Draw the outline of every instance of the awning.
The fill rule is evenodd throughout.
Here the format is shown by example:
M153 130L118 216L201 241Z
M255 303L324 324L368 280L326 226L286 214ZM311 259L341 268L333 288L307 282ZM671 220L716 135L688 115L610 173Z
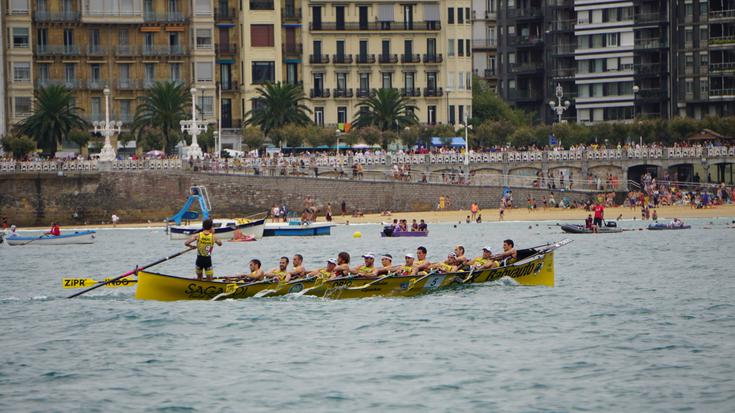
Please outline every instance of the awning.
M165 29L166 32L184 32L185 30L186 29L182 26L166 26Z
M231 59L217 59L216 62L218 64L235 64L235 60Z
M385 22L394 22L394 6L391 2L391 4L379 4L378 15L378 20Z
M140 30L142 32L160 32L161 30L161 28L156 26L149 26L145 27L141 27Z
M229 23L216 23L216 26L222 28L231 28L235 27L235 24Z
M440 13L438 4L423 4L423 14L424 21L440 21Z
M301 28L302 26L302 24L298 23L286 23L282 24L283 29L284 28Z

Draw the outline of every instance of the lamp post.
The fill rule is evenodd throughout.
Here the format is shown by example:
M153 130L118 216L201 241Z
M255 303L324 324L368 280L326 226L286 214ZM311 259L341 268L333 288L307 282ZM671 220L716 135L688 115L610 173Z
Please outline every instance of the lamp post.
M468 122L468 113L464 113L464 120L463 118L464 125L460 124L459 128L456 128L457 131L462 128L464 129L465 151L463 162L465 168L464 173L465 184L469 183L469 150L468 135L468 131L471 127Z
M192 120L181 120L180 123L182 133L188 133L191 135L192 139L191 145L189 146L185 155L185 159L192 159L203 158L203 153L197 142L197 136L206 130L206 123L203 121L196 121L196 106L195 102L197 89L193 87L190 89L192 105Z
M99 159L102 161L114 161L116 158L116 150L111 146L110 137L121 132L122 121L110 121L109 108L110 88L105 87L103 92L105 96L105 121L93 121L94 133L100 133L104 136L105 140L104 146L101 150Z
M567 100L566 101L562 101L564 95L562 86L558 83L555 89L555 94L557 101L553 100L549 101L549 105L552 110L558 117L558 122L563 123L562 116L565 111L571 107L571 102Z
M635 122L636 116L636 101L637 95L640 90L639 86L635 85L634 85L632 89L634 95L633 104L633 112L632 114L633 122Z

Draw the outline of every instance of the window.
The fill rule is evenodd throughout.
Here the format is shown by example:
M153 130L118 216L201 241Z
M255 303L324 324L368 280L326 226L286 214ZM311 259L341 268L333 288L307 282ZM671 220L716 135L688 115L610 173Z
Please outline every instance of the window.
M100 82L101 78L101 64L94 63L90 65L91 82Z
M93 97L90 99L91 115L93 119L93 120L97 121L102 120L101 99L101 97L96 96L98 97Z
M204 116L213 116L214 112L214 96L200 96L197 100L200 112Z
M426 75L427 82L426 84L427 89L431 90L433 91L438 89L437 80L437 72L427 72Z
M10 0L10 13L8 14L14 15L18 14L22 15L24 14L28 14L29 9L28 0Z
M315 107L314 110L315 123L320 126L324 126L324 108L322 107Z
M427 115L428 113L427 122L428 124L432 125L436 124L436 106L434 105L429 105L427 108Z
M120 116L122 121L127 122L132 118L131 113L131 101L129 100L121 100L119 101L120 109Z
M73 29L64 29L63 35L64 41L64 45L68 48L72 47L74 44L74 36Z
M16 117L29 115L32 111L31 104L32 106L32 98L28 96L17 96L14 98L15 114Z
M408 93L414 90L415 86L415 73L413 72L404 72L404 87Z
M252 84L260 84L275 81L275 62L252 62Z
M45 28L38 28L37 31L36 39L38 47L41 49L45 48L48 43L48 30Z
M471 56L471 48L470 39L465 39L465 42L466 56L469 57Z
M124 46L128 45L128 41L129 39L128 34L128 30L126 29L122 29L118 31L118 44L122 46Z
M457 55L461 57L464 56L464 42L462 39L458 39L457 42Z
M455 52L454 51L454 39L448 39L448 45L447 52L448 56L454 56Z
M338 73L336 74L336 78L337 84L336 82L337 89L341 91L345 91L347 88L347 74L345 73Z
M119 77L121 82L128 82L130 79L130 67L131 65L127 63L123 64L119 64Z
M65 63L64 66L65 81L68 82L73 82L76 80L75 71L75 64L73 63Z
M450 105L449 108L449 123L453 125L456 123L455 114L455 107L454 105Z
M462 105L458 105L458 117L459 123L464 124L465 122L464 110L464 106Z
M455 73L453 72L447 72L447 90L453 90L454 88Z
M212 48L212 33L211 29L196 29L196 48Z
M12 29L13 43L13 48L29 48L29 29L22 27L16 27Z
M454 8L450 8L452 7L448 8L447 23L449 24L453 24L454 22Z
M274 26L265 24L250 25L251 39L251 47L274 47Z
M37 64L38 70L38 80L42 82L48 80L49 78L49 64L45 63L40 63L42 64Z
M195 16L212 16L211 0L195 0Z
M472 88L472 73L470 72L466 72L465 80L466 84L466 88L467 90L471 90Z
M607 46L619 46L620 44L620 34L618 33L608 33L607 36Z
M359 76L359 86L360 90L367 93L370 89L370 73L360 73Z
M172 81L180 81L181 79L181 64L179 63L171 63L170 66L170 77Z
M17 63L13 63L13 78L14 82L30 82L31 78L31 66L30 62L21 62Z
M465 88L464 76L464 72L459 72L458 75L457 89L462 90Z
M470 8L468 7L466 8L465 9L465 20L468 24L471 23L470 10Z
M460 24L464 24L464 18L463 9L461 8L457 8L457 23Z
M270 0L250 0L250 9L253 10L274 10L274 2Z
M195 62L196 78L196 82L211 82L213 79L213 62Z
M343 106L339 106L338 108L337 106L337 123L341 125L347 122L347 107Z
M155 76L155 64L153 63L145 63L144 66L144 78L145 82L150 83L154 82Z
M391 89L392 87L392 73L388 72L383 72L382 75L382 88L385 89Z

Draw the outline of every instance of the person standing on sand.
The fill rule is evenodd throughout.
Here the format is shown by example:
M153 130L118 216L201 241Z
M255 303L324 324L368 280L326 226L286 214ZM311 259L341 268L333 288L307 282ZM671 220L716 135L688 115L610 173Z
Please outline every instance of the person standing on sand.
M331 202L328 202L326 209L325 217L327 222L331 222L332 220L332 211Z
M112 225L113 223L113 228L116 228L116 226L119 221L119 217L115 214L114 213L111 217Z
M343 217L347 214L347 209L346 202L343 200L341 203L341 213Z
M446 203L446 199L444 195L442 195L444 194L440 195L438 203L438 210L442 211L445 209Z
M499 211L499 221L503 221L504 219L505 200L506 199L502 199L500 202Z
M478 202L472 202L470 209L471 213L471 218L472 220L476 220L478 212L479 212L479 205L476 203Z

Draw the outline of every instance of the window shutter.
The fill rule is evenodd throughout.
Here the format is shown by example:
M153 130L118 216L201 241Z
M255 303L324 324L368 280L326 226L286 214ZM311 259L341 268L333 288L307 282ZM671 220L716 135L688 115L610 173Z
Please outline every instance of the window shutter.
M394 22L394 8L393 4L379 4L378 15L378 20L384 22Z

